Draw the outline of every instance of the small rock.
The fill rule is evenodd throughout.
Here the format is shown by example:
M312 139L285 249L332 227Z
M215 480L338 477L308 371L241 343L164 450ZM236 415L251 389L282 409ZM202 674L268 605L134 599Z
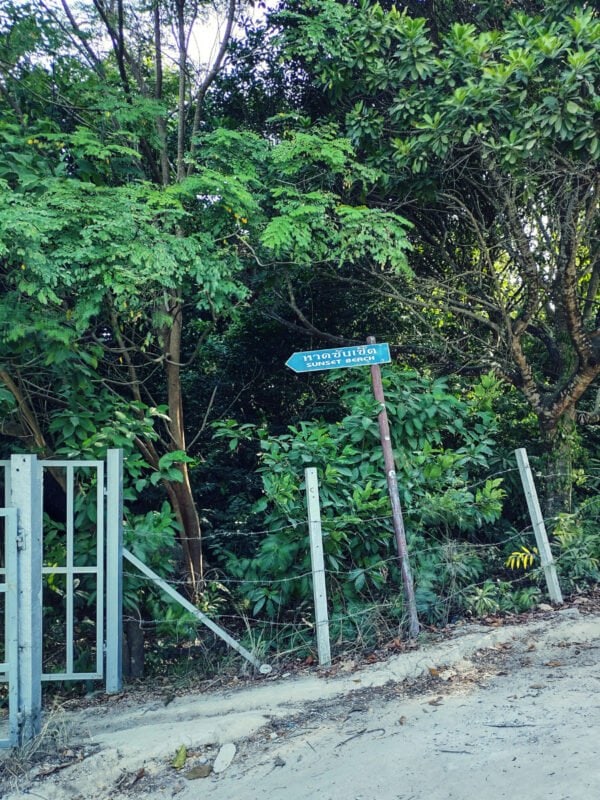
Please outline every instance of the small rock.
M561 617L566 618L576 619L581 618L581 614L579 609L573 608L569 608L565 609L562 609L557 612Z
M207 777L211 774L213 767L209 764L202 764L195 767L184 773L184 777L188 780L193 780Z
M281 767L285 766L286 763L284 759L283 759L279 756L278 756L274 759L274 763L273 761L275 767Z
M213 770L217 775L229 767L236 753L236 746L232 743L225 743L220 749L213 766Z
M278 738L278 734L275 732L271 732L269 735L269 739L272 740L274 740Z

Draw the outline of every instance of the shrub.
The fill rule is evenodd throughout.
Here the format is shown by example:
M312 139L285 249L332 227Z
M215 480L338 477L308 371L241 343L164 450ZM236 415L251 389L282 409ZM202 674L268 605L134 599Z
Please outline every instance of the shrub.
M338 422L308 421L289 427L286 433L273 437L264 429L227 422L217 426L215 435L237 444L253 435L261 451L259 468L264 494L253 507L268 532L249 556L241 557L234 551L224 551L227 573L242 581L240 591L252 614L269 617L311 615L312 599L309 545L307 535L303 472L307 466L318 468L325 560L330 586L330 599L334 616L348 607L396 599L400 585L377 420L379 407L371 394L367 376L338 380L338 391L346 413ZM399 484L414 571L419 610L426 621L443 621L463 600L459 589L482 575L483 559L468 545L469 539L489 539L489 527L500 517L503 493L500 480L483 478L492 449L495 420L488 404L493 385L485 393L485 409L473 392L469 398L451 392L447 380L424 377L411 370L389 369L384 380Z

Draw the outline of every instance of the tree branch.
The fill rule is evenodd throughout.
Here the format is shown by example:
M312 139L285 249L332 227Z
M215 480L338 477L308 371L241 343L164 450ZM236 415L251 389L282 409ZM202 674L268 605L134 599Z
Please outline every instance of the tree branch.
M195 138L198 132L201 118L201 111L204 99L208 90L215 79L221 66L229 45L237 6L238 0L229 0L225 29L224 34L219 49L212 66L198 88L195 98L195 107L191 135L189 155L193 157L196 147ZM191 163L188 168L189 175L193 167L192 167Z

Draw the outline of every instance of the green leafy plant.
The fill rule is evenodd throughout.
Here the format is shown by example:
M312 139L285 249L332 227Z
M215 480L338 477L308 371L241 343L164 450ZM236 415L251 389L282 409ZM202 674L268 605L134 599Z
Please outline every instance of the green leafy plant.
M600 534L598 530L598 501L594 499L583 504L576 514L560 514L553 533L558 547L558 552L556 556L556 565L562 587L570 590L581 589L600 580Z
M464 594L465 609L475 616L485 616L498 613L521 613L532 609L539 603L542 595L540 588L536 586L530 586L514 588L513 584L509 581L488 579L480 586L475 587Z
M467 610L477 616L482 616L495 613L500 610L500 604L498 594L498 588L494 581L487 579L482 586L475 587L465 595L465 603Z
M373 399L366 379L359 377L335 381L347 412L339 422L300 422L278 436L270 436L265 428L254 430L260 446L259 471L264 492L253 508L268 532L251 555L242 557L231 551L224 551L226 572L241 581L240 593L251 604L252 614L276 617L311 613L310 561L306 523L303 471L307 465L318 468L325 562L332 587L331 601L335 613L342 614L349 604L358 607L377 601L386 603L401 592L377 422L378 405ZM454 612L462 603L460 589L480 577L485 563L468 542L453 542L451 535L476 536L497 519L502 509L503 491L499 479L478 479L492 450L493 416L473 401L462 400L450 391L446 380L426 378L411 370L388 370L385 378L388 412L392 426L399 483L415 576L418 607L425 620L441 622ZM237 443L248 440L251 430L228 421L215 427L215 438Z

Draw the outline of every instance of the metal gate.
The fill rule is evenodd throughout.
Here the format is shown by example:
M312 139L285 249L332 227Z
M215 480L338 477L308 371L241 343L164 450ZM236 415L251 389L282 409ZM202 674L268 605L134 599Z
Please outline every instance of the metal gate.
M3 647L0 651L0 679L6 686L0 693L0 747L8 747L32 738L39 731L41 712L41 681L106 679L106 691L118 691L121 687L122 517L122 451L108 451L107 461L60 460L39 460L33 455L18 455L0 463L4 471L5 509L0 509L3 537L0 541L0 599L4 625ZM52 513L42 514L49 507L52 494L60 500ZM65 645L57 648L53 643L60 639Z
M16 667L18 654L17 621L17 590L16 573L17 551L17 509L1 508L0 515L0 680L4 685L0 709L0 747L10 747L16 743L18 736L18 716L17 712L18 684L18 676Z

